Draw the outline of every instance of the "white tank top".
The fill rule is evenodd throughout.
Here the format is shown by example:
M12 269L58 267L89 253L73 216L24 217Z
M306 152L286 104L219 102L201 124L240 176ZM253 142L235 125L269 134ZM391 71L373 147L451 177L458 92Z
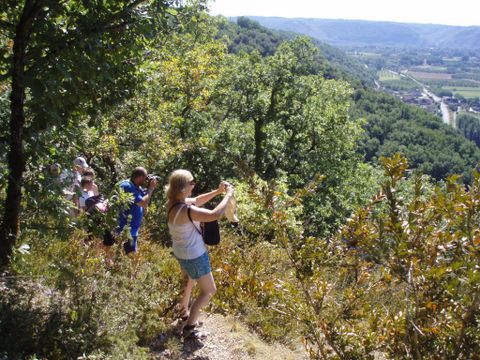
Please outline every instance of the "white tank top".
M79 205L81 209L84 209L85 207L85 203L87 199L95 195L93 191L86 191L82 190L81 196L79 198Z
M181 205L176 213L173 223L168 223L169 230L172 240L173 253L178 259L188 260L197 258L204 254L207 250L205 244L201 235L197 229L200 229L200 223L195 221L193 223L190 221L184 224L175 224L180 211L187 205Z

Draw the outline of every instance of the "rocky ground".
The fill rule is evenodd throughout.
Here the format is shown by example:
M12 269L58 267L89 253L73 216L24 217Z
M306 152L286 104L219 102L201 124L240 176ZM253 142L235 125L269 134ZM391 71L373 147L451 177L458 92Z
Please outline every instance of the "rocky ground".
M306 353L300 343L297 349L292 349L280 344L268 344L253 333L237 320L231 317L226 317L216 314L204 314L200 320L202 324L200 328L205 337L200 340L183 340L179 333L178 326L172 325L171 330L167 333L161 334L158 338L151 346L151 355L152 359L170 359L207 360L240 360L251 359L264 360L285 359L290 360L303 359L307 359Z

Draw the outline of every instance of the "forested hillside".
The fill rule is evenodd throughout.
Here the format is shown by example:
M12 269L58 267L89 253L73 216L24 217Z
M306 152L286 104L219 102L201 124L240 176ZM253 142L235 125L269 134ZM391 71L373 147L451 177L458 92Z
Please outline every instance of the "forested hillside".
M151 1L68 1L29 0L3 2L0 6L0 197L2 222L0 228L0 359L149 359L159 352L172 359L181 358L188 341L177 334L173 324L180 316L177 303L182 280L179 263L171 254L171 238L167 229L166 193L163 188L174 169L189 169L194 177L189 183L196 195L217 189L222 179L233 183L240 223L220 221L221 243L208 249L217 291L206 311L234 315L265 339L296 347L301 344L311 359L430 358L472 359L480 350L480 274L478 270L480 175L474 169L480 157L477 146L441 123L439 119L368 88L368 72L358 69L355 61L306 37L274 33L244 18L237 25L207 14L205 2ZM117 227L119 216L133 200L117 186L140 165L159 180L140 229L137 252L126 255L122 243L131 241L131 232L125 230L107 250L102 245L103 236ZM100 192L109 202L107 210L88 212L74 202L61 175L72 168L79 155L91 167Z
M438 180L445 179L448 175L462 174L466 183L471 181L471 169L475 167L480 160L480 154L478 146L463 136L457 131L441 122L439 118L418 107L407 105L389 95L367 89L356 91L355 98L355 105L352 109L352 116L366 118L365 131L358 150L365 155L365 160L376 162L380 156L391 156L395 153L401 153L408 158L411 167Z
M463 135L467 138L475 142L480 147L480 120L476 117L471 116L467 115L460 115L457 121L458 123L458 128Z
M318 19L265 17L251 16L252 19L269 28L305 34L334 46L378 46L383 47L390 46L412 48L446 48L479 49L480 27L476 26L467 27L425 24L418 24L372 21L331 19Z
M313 41L320 50L315 60L318 64L316 70L322 73L324 77L347 80L355 90L352 107L349 112L350 116L358 121L364 118L365 122L362 126L365 131L362 135L357 150L367 162L377 163L379 156L391 156L397 152L404 154L410 161L410 166L438 180L445 179L448 175L462 174L466 182L471 180L470 171L480 161L480 151L476 146L456 131L442 123L439 118L419 108L403 104L392 96L373 90L371 75L363 66L340 51L322 43ZM257 23L247 18L238 18L238 24L223 24L222 29L229 29L230 37L229 50L234 53L242 49L248 52L256 50L262 53L264 48L273 48L282 36L264 28ZM295 37L295 35L284 33L284 40ZM261 42L256 41L261 38Z
M230 52L236 53L241 50L249 52L257 50L264 56L272 54L279 43L299 36L298 33L283 31L279 30L275 31L262 26L257 22L246 17L238 17L235 22L225 20L220 22L220 29L219 36L226 34L230 41L228 47ZM319 70L328 78L341 78L347 80L352 83L359 81L367 85L373 86L374 72L365 68L365 65L351 57L347 56L343 51L311 37L311 42L321 49L317 59L319 66Z

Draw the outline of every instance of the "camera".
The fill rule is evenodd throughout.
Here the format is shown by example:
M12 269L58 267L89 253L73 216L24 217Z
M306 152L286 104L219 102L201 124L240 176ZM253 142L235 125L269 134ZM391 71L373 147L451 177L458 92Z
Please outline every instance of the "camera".
M152 174L148 174L147 177L146 182L147 180L147 186L149 185L152 180L156 179L158 181L160 180L160 176Z

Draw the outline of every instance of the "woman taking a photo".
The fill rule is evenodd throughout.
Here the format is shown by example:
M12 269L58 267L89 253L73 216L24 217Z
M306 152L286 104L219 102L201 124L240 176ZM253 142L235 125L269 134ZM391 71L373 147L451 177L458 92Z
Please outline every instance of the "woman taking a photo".
M173 246L173 252L181 267L183 283L182 295L179 306L182 317L186 322L183 332L183 337L197 336L198 332L195 327L201 308L207 304L216 291L216 287L212 274L207 250L200 231L200 222L209 222L219 219L224 213L228 202L234 191L233 186L223 181L216 190L191 198L195 182L191 173L186 170L176 170L171 173L166 191L167 197L168 224ZM205 209L200 207L225 190L226 194L223 199L213 210ZM190 295L196 281L200 288L200 293L193 303L189 311Z

